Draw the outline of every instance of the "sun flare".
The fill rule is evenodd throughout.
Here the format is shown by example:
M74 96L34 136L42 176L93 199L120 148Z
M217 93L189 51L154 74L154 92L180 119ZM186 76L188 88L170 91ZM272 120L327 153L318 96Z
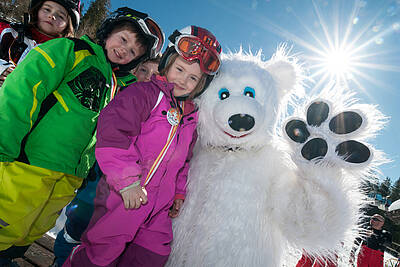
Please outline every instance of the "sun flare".
M292 32L263 17L263 27L291 41L296 45L305 49L300 55L304 62L305 67L309 70L309 76L314 82L313 86L315 90L333 81L341 84L348 88L357 88L362 91L366 92L365 81L380 87L388 87L369 73L373 70L400 72L400 66L382 63L382 59L394 51L385 50L382 45L384 38L392 33L400 30L398 23L384 29L374 26L385 7L376 11L376 16L368 19L364 17L360 20L359 15L366 3L362 1L335 1L330 11L320 1L312 0L316 20L313 25L307 24L302 16L298 15L296 10L291 8L287 10L296 20L304 31L300 34ZM344 11L338 6L348 4L348 11Z
M393 29L388 29L375 34L369 37L367 32L371 32L371 27L373 20L369 22L365 22L364 26L356 30L355 26L359 21L357 15L360 9L359 2L354 0L353 10L347 15L341 14L345 16L341 18L335 16L331 24L327 22L318 5L313 0L314 10L318 18L318 23L321 27L323 35L317 35L309 28L305 25L303 25L313 38L316 44L299 39L294 41L310 50L304 57L312 73L311 77L318 81L316 87L332 81L345 85L347 87L357 86L361 90L365 92L362 80L366 80L379 86L379 81L372 79L367 73L368 70L382 70L400 72L399 68L395 66L378 64L379 55L387 53L377 48L376 46L382 44L377 41L391 33ZM347 24L340 23L347 20Z

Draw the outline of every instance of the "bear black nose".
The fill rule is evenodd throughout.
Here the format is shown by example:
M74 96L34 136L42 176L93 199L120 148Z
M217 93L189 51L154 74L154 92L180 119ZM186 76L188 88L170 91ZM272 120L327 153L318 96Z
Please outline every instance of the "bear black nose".
M234 130L240 132L247 131L253 128L255 124L255 121L253 117L249 115L245 114L236 114L232 116L231 116L228 121L229 126Z

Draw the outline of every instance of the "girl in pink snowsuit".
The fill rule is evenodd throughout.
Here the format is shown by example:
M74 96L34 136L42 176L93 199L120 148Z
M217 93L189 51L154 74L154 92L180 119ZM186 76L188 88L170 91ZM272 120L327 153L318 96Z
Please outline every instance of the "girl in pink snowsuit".
M159 68L161 76L153 76L150 82L136 82L117 95L99 115L96 154L99 165L105 176L98 184L95 202L95 210L88 228L82 237L82 244L75 248L63 266L163 266L167 260L170 253L170 244L173 238L171 218L176 217L183 203L186 181L192 150L196 140L197 109L192 100L203 92L219 68L221 47L212 33L200 27L190 26L176 32L169 38L171 42L161 60Z

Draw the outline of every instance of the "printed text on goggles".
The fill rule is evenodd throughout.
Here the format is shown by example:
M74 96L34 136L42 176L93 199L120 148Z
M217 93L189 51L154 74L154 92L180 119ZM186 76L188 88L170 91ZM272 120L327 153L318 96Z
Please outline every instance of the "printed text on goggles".
M151 50L150 58L153 58L158 55L161 51L164 41L164 35L161 29L155 21L149 17L143 18L136 16L132 16L132 18L136 20L139 24L142 29L145 33L146 34L151 36L154 37L155 41Z
M175 42L175 46L178 53L186 60L190 61L196 59L200 60L200 67L203 72L209 75L215 74L218 70L220 66L220 62L219 55L215 53L211 50L206 47L202 40L197 37L190 35L181 35L177 37Z

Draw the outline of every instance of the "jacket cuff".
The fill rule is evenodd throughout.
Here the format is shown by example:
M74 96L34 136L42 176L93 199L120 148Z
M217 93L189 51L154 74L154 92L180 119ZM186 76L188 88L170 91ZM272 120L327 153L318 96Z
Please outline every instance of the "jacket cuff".
M0 75L3 74L4 71L8 68L14 66L12 63L5 61L0 59Z
M120 193L122 193L134 187L139 186L140 186L140 180L137 180L137 181L128 186L123 188L124 189L119 190Z
M121 179L113 179L113 182L108 184L112 185L117 192L119 192L125 188L137 182L138 180L140 184L140 175L135 175L137 176L128 176Z
M174 198L174 200L179 199L185 200L185 195L181 194L176 194Z

